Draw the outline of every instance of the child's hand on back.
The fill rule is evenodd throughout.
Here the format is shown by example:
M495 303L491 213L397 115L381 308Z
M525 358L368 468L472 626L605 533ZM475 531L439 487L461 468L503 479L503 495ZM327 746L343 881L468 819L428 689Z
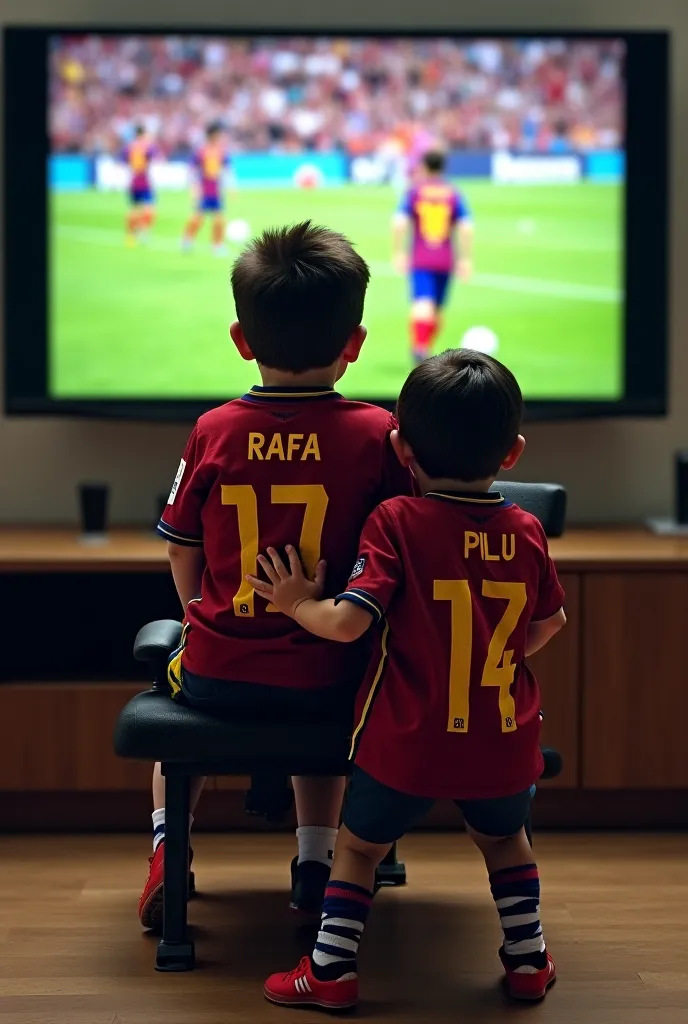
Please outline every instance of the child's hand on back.
M258 560L268 579L269 583L252 575L245 576L256 592L270 602L281 612L293 618L299 605L305 600L320 600L323 590L326 566L324 561L320 561L316 567L314 581L309 581L304 574L298 552L293 546L287 544L286 551L289 562L288 568L276 550L270 546L267 550L268 558L263 555L258 555Z

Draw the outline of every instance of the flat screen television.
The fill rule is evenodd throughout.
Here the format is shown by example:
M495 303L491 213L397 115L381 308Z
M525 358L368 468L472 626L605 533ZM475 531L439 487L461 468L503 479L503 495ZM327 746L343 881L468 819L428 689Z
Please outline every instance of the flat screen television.
M310 219L348 234L373 271L364 318L370 333L362 356L341 383L345 395L392 406L411 365L409 331L412 297L434 300L447 285L436 350L466 345L493 352L517 373L531 418L664 414L667 375L668 35L661 32L550 33L546 32L323 33L14 27L4 31L6 410L11 414L79 415L184 420L249 389L257 373L235 353L226 333L233 314L228 271L242 244L268 226ZM414 242L434 254L458 235L458 249L439 273L413 267ZM451 209L428 192L427 152L441 153L443 195L453 195ZM396 264L392 257L392 230L397 230Z

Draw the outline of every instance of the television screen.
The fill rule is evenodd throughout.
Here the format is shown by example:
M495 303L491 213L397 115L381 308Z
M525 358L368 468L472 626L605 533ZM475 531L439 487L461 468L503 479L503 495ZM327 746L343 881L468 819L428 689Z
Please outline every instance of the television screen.
M392 404L418 353L419 323L426 324L434 352L461 345L489 351L515 371L530 407L547 412L662 411L665 316L665 177L666 37L659 35L408 36L234 35L10 30L6 44L7 150L11 162L29 135L34 155L21 157L7 184L8 249L8 402L10 411L193 412L246 391L257 375L227 339L233 312L228 271L244 244L267 227L309 219L348 235L372 269L364 320L370 334L361 358L341 382L347 396ZM643 369L639 346L655 345L656 367ZM32 103L46 130L33 137ZM40 179L44 199L28 194ZM26 336L27 314L37 325Z

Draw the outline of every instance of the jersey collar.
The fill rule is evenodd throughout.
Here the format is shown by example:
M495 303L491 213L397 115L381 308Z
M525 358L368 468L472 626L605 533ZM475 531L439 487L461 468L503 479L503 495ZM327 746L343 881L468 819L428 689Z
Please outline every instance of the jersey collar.
M326 399L340 396L333 388L326 386L299 386L295 387L285 386L262 386L254 385L243 398L250 401L290 400L317 399Z
M504 507L507 503L504 497L498 491L480 492L448 491L433 491L425 493L425 497L461 504L475 504L487 506L497 506Z

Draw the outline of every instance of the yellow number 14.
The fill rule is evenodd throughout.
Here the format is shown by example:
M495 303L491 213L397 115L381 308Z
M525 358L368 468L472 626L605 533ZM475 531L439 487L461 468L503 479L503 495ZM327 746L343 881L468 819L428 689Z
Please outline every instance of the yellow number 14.
M247 574L256 575L258 570L259 538L258 509L255 489L250 485L221 485L221 500L223 505L234 505L237 509L238 530L241 553L241 582L233 600L234 614L243 617L254 617L255 592L245 578ZM320 555L322 532L328 504L328 496L323 485L272 485L271 490L271 504L305 504L304 516L298 544L306 575L312 580ZM268 604L267 611L277 611L273 605Z
M472 654L472 594L467 580L434 580L434 600L451 602L451 646L449 680L449 709L447 731L452 732L467 733L469 725L470 682ZM507 606L491 638L481 678L481 686L496 686L499 691L499 708L503 732L516 731L515 702L509 690L514 679L516 666L512 660L514 650L506 650L506 646L527 603L526 583L502 582L482 580L482 597L506 600Z

